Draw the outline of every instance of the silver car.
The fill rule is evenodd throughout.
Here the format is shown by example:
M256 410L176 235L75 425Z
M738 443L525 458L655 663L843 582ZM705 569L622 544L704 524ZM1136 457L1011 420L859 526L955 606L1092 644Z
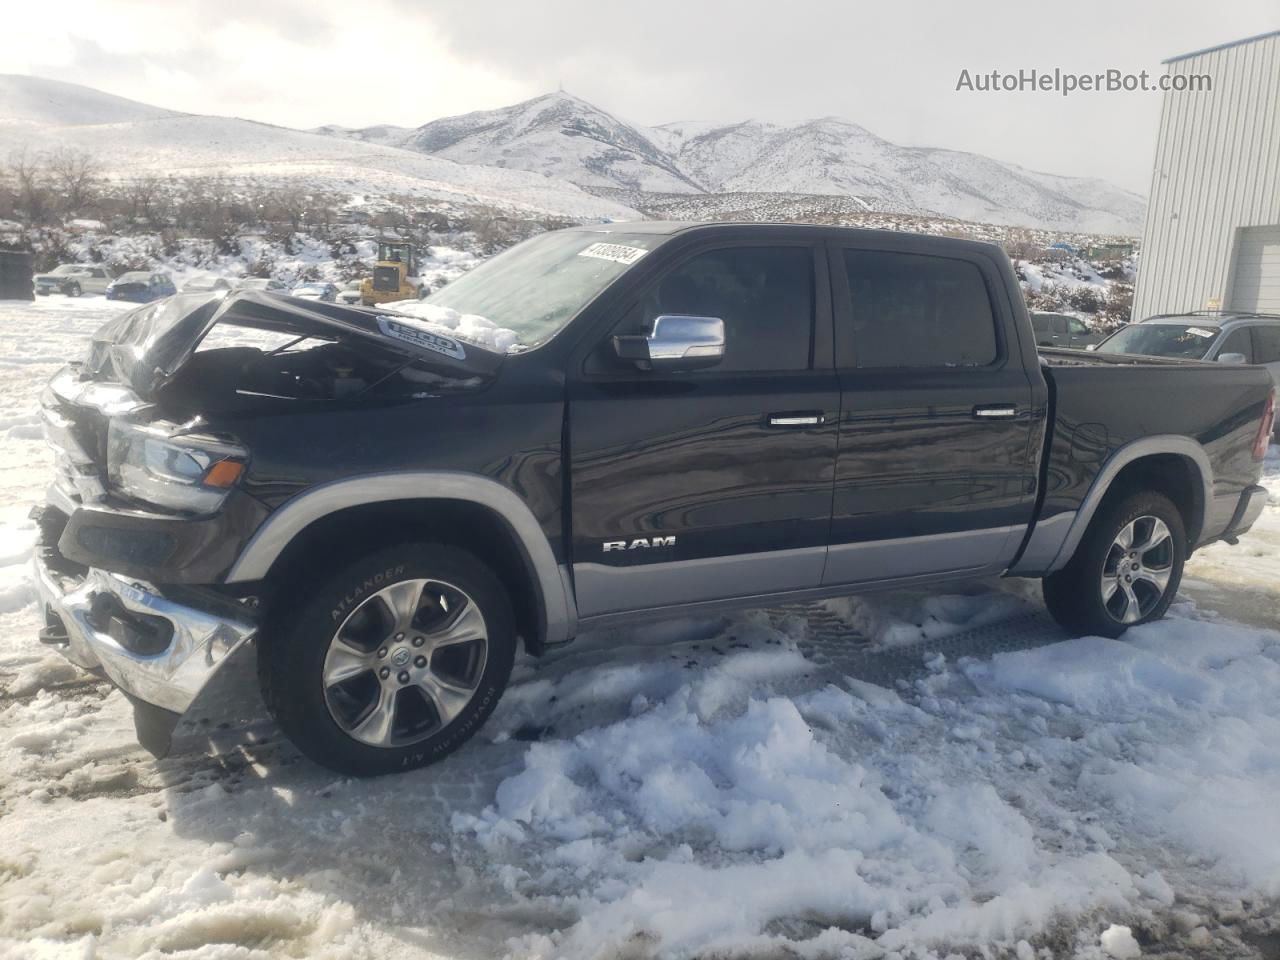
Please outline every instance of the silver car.
M1242 312L1193 313L1160 315L1120 328L1096 348L1099 353L1128 354L1210 361L1229 364L1256 364L1266 366L1280 389L1280 315Z
M49 295L53 293L60 293L69 296L79 296L86 293L104 294L108 286L115 278L115 274L109 269L101 265L79 264L61 264L49 272L37 275L33 278L35 293L39 295Z

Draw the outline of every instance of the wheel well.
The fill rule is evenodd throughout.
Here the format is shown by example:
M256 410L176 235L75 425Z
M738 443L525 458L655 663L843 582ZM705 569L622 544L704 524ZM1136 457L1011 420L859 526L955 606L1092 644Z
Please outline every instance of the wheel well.
M346 508L317 519L300 532L273 563L267 576L274 593L282 592L305 579L322 576L340 564L391 544L419 541L441 543L467 550L491 568L505 587L512 603L517 629L529 653L541 653L544 637L544 617L542 600L533 568L520 541L501 516L489 508L464 500L422 499L385 501Z
M1203 523L1205 506L1203 488L1198 467L1191 458L1175 454L1155 454L1139 458L1124 466L1115 477L1106 494L1107 501L1141 491L1155 491L1168 497L1178 509L1183 519L1189 549L1197 543Z

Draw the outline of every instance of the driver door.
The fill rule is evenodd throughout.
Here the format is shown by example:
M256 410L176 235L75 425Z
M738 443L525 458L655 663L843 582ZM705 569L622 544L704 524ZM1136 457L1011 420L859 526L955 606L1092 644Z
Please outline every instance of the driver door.
M663 270L619 315L569 386L569 426L572 564L579 614L583 620L820 586L825 559L835 467L839 388L832 361L829 286L819 244L781 241L762 245L724 245L689 251ZM720 363L701 370L643 369L617 356L612 337L652 333L656 317L676 315L722 319L726 351Z

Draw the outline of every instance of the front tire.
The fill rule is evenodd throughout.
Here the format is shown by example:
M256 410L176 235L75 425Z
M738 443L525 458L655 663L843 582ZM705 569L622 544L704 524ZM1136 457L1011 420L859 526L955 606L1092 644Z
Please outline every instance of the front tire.
M81 286L77 283L72 283L68 289L68 296L73 297L80 297L82 293Z
M1043 591L1047 609L1064 628L1075 634L1118 638L1130 627L1162 618L1176 595L1187 554L1185 527L1179 509L1163 494L1140 491L1104 505L1092 521L1067 566L1043 579Z
M386 548L349 564L312 589L281 598L274 634L259 646L259 675L267 705L290 740L313 761L347 775L368 776L404 771L429 764L456 750L480 728L496 705L508 681L516 648L514 617L505 590L490 569L466 551L447 546L410 544Z

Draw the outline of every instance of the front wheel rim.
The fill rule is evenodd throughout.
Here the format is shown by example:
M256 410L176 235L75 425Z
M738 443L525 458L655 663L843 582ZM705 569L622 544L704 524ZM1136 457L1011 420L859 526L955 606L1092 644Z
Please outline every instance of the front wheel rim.
M387 748L410 746L443 731L470 704L479 687L488 655L488 629L483 613L470 595L452 583L425 577L388 584L355 607L330 638L321 672L325 703L333 720L350 737L370 747Z
M1102 603L1108 614L1116 622L1127 625L1135 623L1150 615L1164 598L1173 572L1175 557L1174 539L1168 525L1158 517L1148 515L1134 519L1119 530L1104 559L1100 582Z

